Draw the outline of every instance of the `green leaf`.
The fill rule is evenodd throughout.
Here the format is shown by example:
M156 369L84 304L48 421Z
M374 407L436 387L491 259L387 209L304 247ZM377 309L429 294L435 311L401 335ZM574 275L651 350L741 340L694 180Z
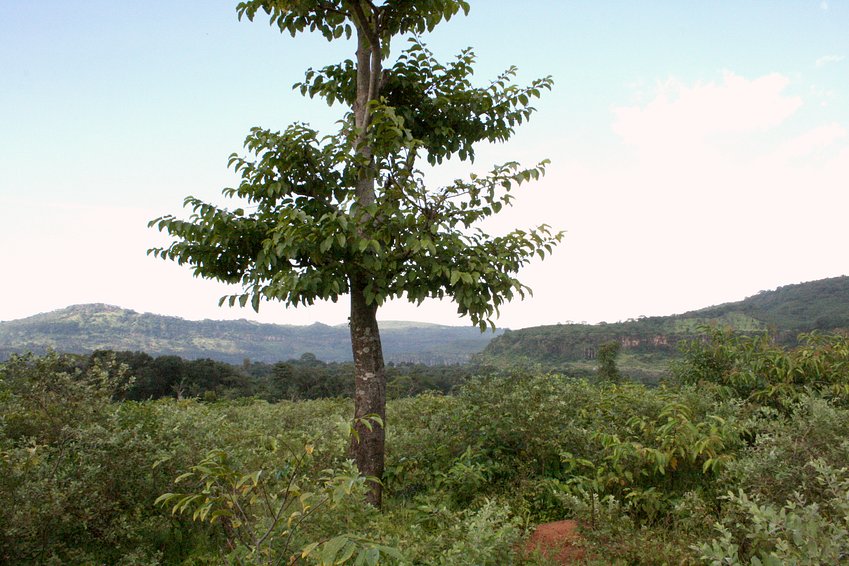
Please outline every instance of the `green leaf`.
M376 566L379 562L380 554L380 550L376 547L372 547L365 549L362 553L364 557L365 563L370 566Z
M346 535L340 535L330 540L324 544L321 554L321 562L324 564L335 564L337 555L349 540Z
M336 559L336 564L340 564L344 563L350 559L353 555L357 548L357 545L352 541L348 540L341 552Z
M156 505L167 504L167 503L170 499L174 498L176 494L170 493L165 493L156 498L155 502L154 500L154 505Z
M311 554L313 550L314 550L321 544L318 542L314 542L307 545L302 549L301 554L301 558L305 558Z
M381 545L377 547L381 553L385 554L390 556L401 562L405 562L407 560L402 553L397 548Z

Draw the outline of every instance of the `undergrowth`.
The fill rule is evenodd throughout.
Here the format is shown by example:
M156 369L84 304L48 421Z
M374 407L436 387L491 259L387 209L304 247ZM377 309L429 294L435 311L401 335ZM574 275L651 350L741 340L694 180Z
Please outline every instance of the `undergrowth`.
M845 336L811 336L789 351L762 337L746 337L715 330L706 341L690 344L673 382L653 389L630 383L593 383L560 375L529 373L473 379L454 395L427 394L390 402L387 413L386 499L381 512L361 504L363 488L372 479L360 477L347 458L352 408L346 399L273 403L250 399L206 403L195 400L112 401L131 378L105 360L84 370L62 355L12 357L0 370L0 562L16 564L339 564L545 564L544 557L524 557L521 542L538 523L569 518L579 520L586 563L661 564L795 564L839 563L849 560L849 440L847 397L849 350Z

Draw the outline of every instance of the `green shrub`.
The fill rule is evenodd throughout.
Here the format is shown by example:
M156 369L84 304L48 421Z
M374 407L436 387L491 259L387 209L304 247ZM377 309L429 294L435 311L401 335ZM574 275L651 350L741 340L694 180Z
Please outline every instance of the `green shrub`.
M506 485L515 496L513 507L527 513L534 521L561 518L569 509L557 504L556 491L565 491L591 499L593 494L620 497L636 518L651 522L662 519L684 493L694 490L710 493L717 474L741 446L734 402L717 404L714 398L701 396L692 388L649 388L632 384L601 386L556 375L472 380L460 393L455 428L461 445L472 446L477 477L487 479L466 487L465 493L492 494ZM456 470L454 461L442 463Z
M478 565L504 566L519 563L516 546L521 535L520 520L504 500L482 498L473 505L464 509L453 509L442 501L438 493L417 496L415 505L390 506L380 515L375 517L366 528L382 533L385 541L400 549L405 557L404 564L419 564L453 566Z
M154 563L169 557L169 552L181 546L173 535L181 528L151 506L159 485L168 480L149 465L163 449L146 411L138 411L135 405L117 405L110 401L116 385L110 374L121 375L107 362L80 369L75 358L50 353L43 357L15 356L0 368L0 412L3 416L0 433L0 538L4 562L51 564L98 562L115 563ZM184 533L179 539L198 538L198 533Z
M594 432L590 437L598 444L595 453L587 457L577 457L570 453L563 454L564 462L575 471L564 483L564 489L573 494L589 498L611 495L625 503L626 510L640 521L651 523L664 519L683 494L695 490L711 494L714 479L723 466L732 460L739 436L736 428L720 417L713 415L697 420L692 409L680 401L670 401L657 414L632 417L618 433Z
M797 493L810 502L822 501L825 495L810 462L820 460L829 465L839 467L849 462L849 411L834 406L825 400L815 397L806 397L796 403L788 416L767 411L749 425L756 433L754 442L739 454L734 462L729 463L721 478L725 491L742 489L751 496L761 501L781 505Z
M280 435L266 438L267 462L273 462L274 466L246 472L224 449L212 450L198 463L176 478L175 483L189 487L188 492L162 494L155 503L171 509L172 514L190 514L193 520L219 526L226 541L226 560L237 563L266 564L292 563L302 558L324 564L340 564L352 561L356 564L372 564L383 556L404 559L397 550L349 533L311 533L318 540L310 541L310 527L318 523L317 517L340 507L347 500L353 500L360 504L364 497L367 478L359 476L350 460L339 470L326 469L317 474L311 474L314 446L308 443L299 450L285 443Z
M600 498L595 494L593 502L564 492L561 496L581 520L580 545L585 553L584 563L601 566L613 564L622 565L647 565L694 564L697 559L697 552L691 547L701 539L712 521L704 522L706 517L710 517L701 498L691 492L680 498L675 508L670 512L668 521L652 525L638 522L633 516L628 504L610 495ZM590 515L595 517L594 522L590 522Z
M387 408L387 430L386 463L384 481L385 489L392 497L408 500L433 488L437 479L465 449L467 445L459 436L455 416L459 407L459 398L430 393L426 393L415 397L389 401Z
M712 564L750 564L772 566L791 564L802 565L841 564L849 560L849 472L846 468L836 469L820 461L813 461L809 465L826 495L820 502L808 502L800 493L780 506L761 502L749 496L742 490L727 495L728 506L721 522L716 525L717 538L697 546L702 559Z
M225 560L253 563L296 556L304 564L335 561L428 564L521 564L516 550L522 531L533 524L572 517L580 520L589 563L691 563L701 555L720 563L780 560L799 563L845 558L846 463L849 459L849 410L834 385L842 380L841 340L827 337L787 351L753 339L729 337L702 345L678 370L683 384L650 388L634 384L596 384L559 375L528 374L472 379L453 395L429 394L391 401L388 406L386 496L382 514L363 505L357 494L364 480L349 471L350 401L338 399L271 403L255 399L114 402L122 370L101 357L95 364L57 355L17 357L0 367L0 563L218 564ZM791 387L760 395L780 372L794 376ZM173 490L182 494L164 497L167 507L153 505L157 497ZM173 479L186 474L175 489Z
M756 404L767 405L786 411L801 397L812 393L842 404L849 402L849 336L842 334L820 334L816 332L799 336L800 345L789 350L777 344L766 334L748 335L738 334L728 329L704 328L708 340L696 340L684 346L684 360L676 366L674 374L679 382L694 384L716 384L726 393Z

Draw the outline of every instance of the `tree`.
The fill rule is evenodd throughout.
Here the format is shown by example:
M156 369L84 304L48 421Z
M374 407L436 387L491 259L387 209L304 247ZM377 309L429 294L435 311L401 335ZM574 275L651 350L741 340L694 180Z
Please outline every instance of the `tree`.
M168 214L149 223L176 238L169 247L150 249L149 254L192 266L194 275L242 285L243 293L222 298L220 304L260 307L261 300L278 300L293 307L350 295L350 327L355 370L355 431L350 452L362 474L380 479L383 469L385 405L385 373L376 312L387 299L402 297L419 304L426 298L452 298L460 313L485 330L504 302L529 290L514 276L535 254L544 257L563 236L546 225L492 237L474 225L511 203L513 187L543 175L546 162L526 169L513 161L443 187L428 188L419 165L424 158L431 166L452 158L473 161L475 143L505 141L535 111L529 102L551 87L551 78L538 79L523 88L512 83L517 70L512 66L485 87L470 83L475 54L468 48L447 64L440 64L417 36L470 7L464 0L391 0L250 0L237 5L239 16L252 20L262 10L282 32L318 31L328 40L356 38L356 59L306 72L305 80L295 86L303 93L347 108L338 132L324 136L304 123L296 123L281 132L253 127L245 142L248 156L231 155L230 164L242 178L238 187L224 189L223 194L246 204L231 210L188 197L184 202L193 212L187 221ZM387 68L391 39L410 34L409 47ZM368 499L373 505L381 505L381 484L374 482ZM366 416L378 416L373 427Z
M621 348L620 342L614 340L602 344L599 348L597 357L598 363L597 373L600 380L609 381L615 383L621 382L621 375L616 364L616 360Z

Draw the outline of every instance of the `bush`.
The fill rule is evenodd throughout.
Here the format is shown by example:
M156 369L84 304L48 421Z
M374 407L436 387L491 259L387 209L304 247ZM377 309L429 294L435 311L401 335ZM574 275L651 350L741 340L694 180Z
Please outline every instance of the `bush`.
M702 559L712 564L761 564L768 566L791 564L803 565L842 564L849 560L849 473L846 468L836 469L817 459L808 465L816 475L816 480L825 496L818 502L811 502L798 493L780 507L748 496L743 490L726 495L728 505L721 523L715 527L719 537L698 546Z
M352 409L350 400L336 399L271 403L255 399L200 402L196 400L113 401L126 382L121 369L103 356L92 362L74 356L16 357L0 367L0 563L218 564L229 559L252 563L294 556L304 563L379 560L383 563L472 564L519 564L514 548L524 526L571 517L581 520L588 562L687 563L701 555L718 563L845 560L847 472L841 468L849 459L849 410L832 385L841 381L841 340L829 338L788 351L748 338L725 337L694 349L678 371L682 383L650 389L636 384L596 384L559 375L523 374L472 379L454 395L428 394L392 401L388 405L386 496L383 514L363 505L357 494L364 480L352 473L347 457ZM782 366L791 386L762 396Z
M131 563L158 562L166 553L174 532L172 523L150 505L159 485L166 479L150 468L150 463L162 449L141 413L137 413L132 405L120 406L109 401L117 386L110 374L121 375L106 362L81 369L75 357L49 354L43 357L15 356L0 368L0 414L4 415L0 427L0 517L3 560L19 563L81 563L86 562Z
M750 336L734 333L730 329L704 328L708 340L698 340L684 345L684 360L676 366L674 374L679 382L693 384L716 384L727 394L755 404L774 407L787 412L799 398L811 394L818 395L844 405L849 403L849 336L842 334L824 334L814 333L799 335L800 346L790 349L779 346L766 333Z
M841 466L849 461L849 411L835 407L823 399L810 397L798 401L789 415L780 415L773 412L765 412L756 420L752 420L750 425L756 433L754 442L743 450L735 461L730 463L721 476L725 490L743 489L746 493L762 501L780 505L798 494L810 502L822 501L825 495L811 462L817 460L832 466Z

